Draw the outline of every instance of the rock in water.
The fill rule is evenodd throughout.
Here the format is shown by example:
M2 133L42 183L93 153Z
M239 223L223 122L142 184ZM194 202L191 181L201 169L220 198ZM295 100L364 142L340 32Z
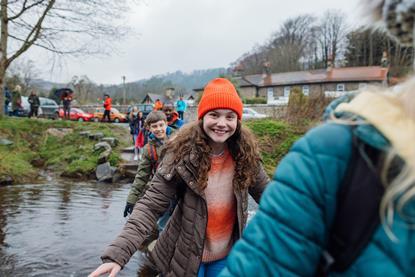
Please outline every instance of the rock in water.
M114 173L112 168L111 167L109 162L107 162L97 166L96 172L96 176L99 182L112 182L113 174Z

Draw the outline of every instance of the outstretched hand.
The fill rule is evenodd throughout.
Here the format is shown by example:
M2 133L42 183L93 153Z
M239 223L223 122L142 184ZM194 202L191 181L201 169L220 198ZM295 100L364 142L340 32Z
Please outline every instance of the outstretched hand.
M109 277L115 277L121 269L121 266L116 263L112 262L108 263L105 263L101 265L93 272L87 277L97 277L103 275L101 274L109 273Z
M135 205L127 202L125 207L123 215L125 216L123 217L127 217L127 215L131 214L133 210L134 206Z

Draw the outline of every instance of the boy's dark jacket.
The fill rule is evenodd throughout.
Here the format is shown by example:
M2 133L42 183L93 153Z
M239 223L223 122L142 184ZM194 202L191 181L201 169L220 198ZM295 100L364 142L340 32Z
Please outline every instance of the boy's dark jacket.
M199 155L193 150L186 158L176 164L170 165L174 158L172 154L168 153L164 157L147 190L144 195L136 204L133 212L120 235L105 251L101 258L105 262L115 262L120 265L124 266L150 233L159 217L168 209L170 201L176 199L176 193L180 192L178 203L165 229L161 234L153 250L150 255L153 265L160 271L163 276L197 276L203 250L207 221L207 206L204 192L197 187L197 169L199 165ZM249 189L239 190L234 188L237 210L237 228L235 228L235 239L239 238L247 221L248 199L248 192L258 202L269 179L261 165L254 183L249 184Z
M142 158L138 166L138 169L133 183L128 196L127 201L128 203L135 204L139 198L143 195L145 191L148 187L148 182L150 181L154 171L155 163L152 159L150 154L147 148L152 147L156 150L156 154L159 160L163 159L160 156L165 145L157 139L153 138L148 141L148 144L145 145L142 150L143 151Z

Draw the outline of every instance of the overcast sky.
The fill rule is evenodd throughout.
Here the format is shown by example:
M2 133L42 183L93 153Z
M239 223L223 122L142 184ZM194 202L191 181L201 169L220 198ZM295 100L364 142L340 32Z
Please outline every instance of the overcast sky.
M350 22L358 25L358 0L283 0L147 0L145 3L132 7L132 12L128 15L130 24L138 35L126 38L119 48L120 52L109 57L95 57L83 58L78 60L65 58L61 68L57 67L51 74L49 61L36 51L31 50L23 57L34 60L42 72L41 77L47 80L58 82L67 82L75 75L86 75L96 83L112 84L121 83L121 76L125 75L128 82L150 77L157 74L161 74L178 70L189 72L193 70L221 67L226 67L244 53L252 49L255 44L260 44L267 40L283 21L290 17L306 13L310 13L318 16L328 9L337 9L346 13Z

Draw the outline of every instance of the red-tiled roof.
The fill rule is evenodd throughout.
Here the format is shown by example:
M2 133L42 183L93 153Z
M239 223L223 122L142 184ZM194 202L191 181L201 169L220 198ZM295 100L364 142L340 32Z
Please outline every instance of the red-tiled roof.
M371 66L369 67L356 67L334 68L330 71L324 69L304 71L293 72L277 73L271 74L271 78L266 78L266 75L262 74L251 75L243 76L247 81L260 87L266 86L287 85L315 83L337 82L358 81L386 81L388 69L378 66Z
M317 83L344 82L350 82L354 81L356 82L379 81L381 82L387 80L388 69L380 66L369 66L365 67L353 67L333 68L329 71L325 69L279 73L274 73L268 76L264 74L246 75L235 79L238 83L240 87L254 86L259 87L308 84ZM202 91L204 88L198 88L193 91Z

